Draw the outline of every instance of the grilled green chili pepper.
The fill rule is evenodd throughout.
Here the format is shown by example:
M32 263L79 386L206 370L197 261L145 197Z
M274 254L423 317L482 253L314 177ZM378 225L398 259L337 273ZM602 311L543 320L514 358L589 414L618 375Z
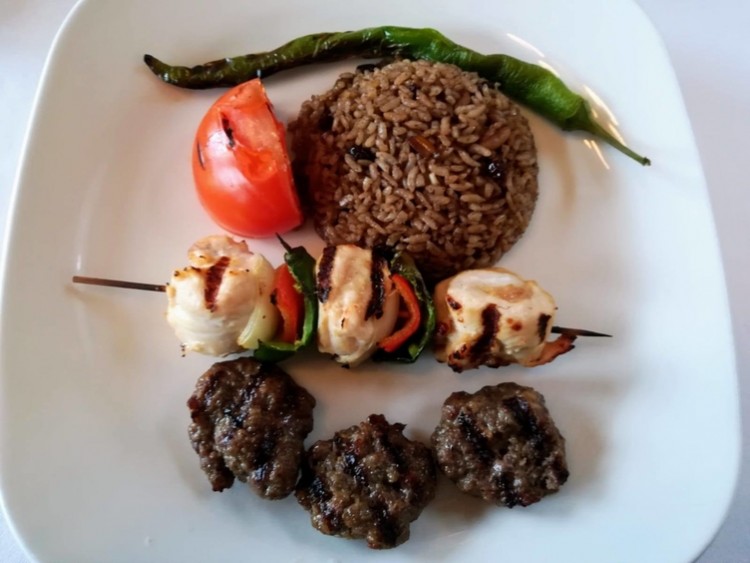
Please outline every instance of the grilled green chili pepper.
M588 102L581 96L573 92L557 77L547 69L503 54L484 55L455 43L434 29L423 29L388 26L337 33L320 33L299 37L271 51L223 59L192 67L170 66L147 54L143 60L151 70L165 82L185 88L200 89L235 85L257 77L266 77L281 71L313 63L336 61L352 57L368 58L401 57L454 64L466 71L475 72L485 79L498 85L499 89L511 98L567 131L577 130L587 132L606 142L643 165L649 165L651 160L636 153L622 143L593 118Z
M411 363L415 362L431 339L435 330L436 322L435 308L431 293L426 284L412 257L405 253L397 253L390 262L391 273L401 275L411 284L420 306L421 319L419 329L396 351L389 353L381 349L377 351L373 359L377 361L394 361L404 363Z
M314 339L317 323L318 306L317 302L314 271L315 267L315 259L302 247L291 248L282 238L278 237L285 250L284 259L295 282L303 297L304 311L302 330L299 339L292 343L286 342L261 342L254 353L254 357L262 361L271 362L278 362L293 356L297 351L311 343Z

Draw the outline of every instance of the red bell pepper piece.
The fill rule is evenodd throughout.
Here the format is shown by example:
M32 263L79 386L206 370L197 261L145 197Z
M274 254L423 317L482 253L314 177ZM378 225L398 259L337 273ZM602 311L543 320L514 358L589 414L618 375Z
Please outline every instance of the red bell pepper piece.
M296 289L296 283L287 265L283 264L277 269L274 281L274 287L272 295L273 302L279 310L282 322L277 335L276 340L292 343L296 341L300 332L304 308L303 295Z
M391 278L401 298L401 309L399 317L405 316L405 321L395 332L381 340L378 344L380 348L389 353L394 352L406 343L412 335L416 333L419 328L421 320L421 314L420 305L415 292L408 280L403 276L399 274L393 274Z

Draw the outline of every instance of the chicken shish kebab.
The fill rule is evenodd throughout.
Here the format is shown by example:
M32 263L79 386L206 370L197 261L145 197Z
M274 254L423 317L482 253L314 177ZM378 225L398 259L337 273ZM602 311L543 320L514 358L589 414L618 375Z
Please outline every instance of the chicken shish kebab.
M576 336L608 336L600 333L552 326L557 308L553 298L537 284L501 268L468 270L437 284L433 298L412 259L406 253L388 257L383 253L351 245L327 246L316 262L303 247L292 248L281 241L286 251L283 264L275 270L263 256L251 252L245 243L218 234L197 241L188 252L189 266L175 271L168 285L160 286L74 276L76 282L166 291L168 296L167 319L182 344L183 350L221 356L252 349L257 360L279 362L315 341L319 350L346 366L355 366L369 358L414 362L433 337L437 359L458 372L484 365L494 367L515 363L529 367L543 364L572 349ZM552 332L562 333L556 341L547 341Z
M261 255L251 253L245 243L238 243L226 236L212 236L195 243L188 253L190 267L175 271L166 288L168 299L167 319L182 343L183 350L219 356L253 349L256 357L265 361L280 361L317 337L318 349L345 365L355 366L378 352L386 359L390 357L414 361L435 329L433 317L426 311L432 307L430 296L416 268L407 256L397 256L389 261L379 253L351 245L327 247L317 262L302 248L287 248L285 263L276 272Z

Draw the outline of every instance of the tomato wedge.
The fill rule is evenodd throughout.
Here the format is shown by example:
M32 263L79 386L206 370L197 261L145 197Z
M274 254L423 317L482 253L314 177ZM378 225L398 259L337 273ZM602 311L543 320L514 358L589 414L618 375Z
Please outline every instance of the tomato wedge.
M259 238L285 232L300 225L303 219L300 203L293 181L290 161L286 148L285 131L283 125L276 119L264 88L258 78L231 88L213 104L200 123L193 148L192 166L197 192L202 205L216 223L229 232L245 237Z
M287 264L283 264L277 269L272 294L272 301L276 306L281 316L282 324L276 338L283 342L292 343L296 341L300 332L304 309L303 295L296 289L296 284Z

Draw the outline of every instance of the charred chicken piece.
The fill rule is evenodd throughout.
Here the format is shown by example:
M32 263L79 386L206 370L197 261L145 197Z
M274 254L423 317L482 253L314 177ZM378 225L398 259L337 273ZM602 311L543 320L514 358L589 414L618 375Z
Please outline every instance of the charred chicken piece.
M438 361L445 362L456 372L484 366L496 367L516 363L529 367L543 364L572 349L575 336L564 334L554 341L548 342L557 307L552 296L533 281L526 281L510 271L500 268L486 268L465 271L439 283L434 292L437 321L435 340L435 356Z
M188 251L189 266L174 271L166 290L168 298L167 320L174 330L184 349L210 355L220 356L257 347L258 340L267 340L273 336L278 322L278 313L270 298L274 276L274 267L261 255L250 252L245 242L238 242L224 235L215 235L199 240ZM244 335L252 317L253 321L250 332Z
M531 388L511 383L504 383L494 386L487 386L475 393L455 392L443 404L441 419L431 438L439 469L465 493L502 506L528 506L557 491L566 481L569 474L565 457L565 442L547 410L543 396Z
M188 401L192 421L189 427L189 435L192 446L199 456L202 469L206 474L215 492L231 487L235 478L248 483L258 495L271 499L283 498L294 490L304 452L304 440L313 427L312 412L316 401L306 390L295 383L289 375L274 365L261 363L251 358L241 358L217 363L199 378L194 392Z
M301 505L310 511L312 525L322 533L353 539L366 539L368 547L375 549L393 548L409 539L409 524L418 518L423 508L434 498L436 486L436 468L429 448L423 444L407 439L403 434L404 424L389 424L383 415L371 415L366 421L336 433L332 439L316 442L308 451L296 496Z
M326 247L316 265L316 275L318 298L318 323L317 327L318 349L324 353L332 354L337 361L348 366L355 366L368 358L376 351L378 342L392 333L398 319L399 295L392 281L387 260L371 250L346 244Z

